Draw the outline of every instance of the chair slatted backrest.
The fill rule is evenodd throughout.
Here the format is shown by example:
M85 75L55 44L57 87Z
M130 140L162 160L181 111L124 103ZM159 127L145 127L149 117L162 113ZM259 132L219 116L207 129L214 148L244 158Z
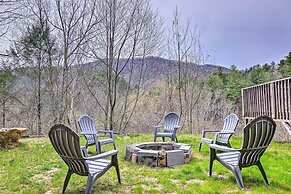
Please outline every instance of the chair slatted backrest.
M78 121L80 129L84 134L86 139L88 143L88 144L92 144L95 143L95 140L93 135L86 135L86 132L88 132L92 134L92 133L96 133L96 129L92 118L86 115L84 115L80 117Z
M50 129L49 134L49 138L53 146L56 151L68 166L70 170L77 174L86 176L87 174L88 176L88 166L83 157L80 146L79 140L79 136L72 130L68 127L62 124L56 124Z
M239 119L236 114L231 114L227 116L224 120L223 128L221 132L234 132L238 124ZM228 143L229 139L231 136L231 134L221 134L219 137L219 142L224 143Z
M167 132L172 132L174 131L174 127L180 126L179 125L180 119L177 113L172 112L168 113L165 117L164 126L164 131Z
M267 116L259 116L251 121L248 125L245 126L244 131L243 144L241 150L240 165L243 166L249 166L257 163L264 152L269 145L274 135L276 129L276 125L272 118L271 118Z

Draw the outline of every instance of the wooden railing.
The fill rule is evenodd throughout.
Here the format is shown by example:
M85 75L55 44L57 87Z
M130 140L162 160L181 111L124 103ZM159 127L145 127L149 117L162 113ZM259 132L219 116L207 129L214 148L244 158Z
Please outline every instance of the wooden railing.
M243 117L247 120L251 119L260 115L267 115L271 117L276 121L282 121L287 130L288 126L291 121L291 77L286 78L250 87L244 88L242 90L242 113Z

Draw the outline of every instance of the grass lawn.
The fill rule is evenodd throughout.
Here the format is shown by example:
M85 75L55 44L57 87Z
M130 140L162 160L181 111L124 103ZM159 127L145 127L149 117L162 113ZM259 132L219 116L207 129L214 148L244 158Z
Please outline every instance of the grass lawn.
M118 184L115 169L111 168L108 172L96 181L92 193L201 193L291 193L291 143L281 143L273 141L261 159L263 165L267 175L270 185L266 185L258 168L255 166L243 169L242 174L245 186L245 190L240 190L232 173L215 160L213 167L213 176L208 178L209 152L208 145L203 145L201 152L199 154L198 150L200 135L179 135L178 137L181 143L187 143L191 145L193 154L189 164L178 166L171 168L152 168L130 163L124 160L125 146L132 143L148 142L153 140L153 135L133 135L131 136L115 136L118 151L119 149L119 162L121 173L122 184ZM22 144L18 147L13 148L6 150L0 148L0 194L21 193L61 193L63 184L67 171L67 167L52 147L48 138L33 138L29 139L21 139ZM83 177L73 174L67 188L67 193L84 193L86 185L87 177ZM233 137L230 143L236 148L240 147L241 138ZM89 150L94 153L94 148L92 145ZM85 144L84 137L81 144Z

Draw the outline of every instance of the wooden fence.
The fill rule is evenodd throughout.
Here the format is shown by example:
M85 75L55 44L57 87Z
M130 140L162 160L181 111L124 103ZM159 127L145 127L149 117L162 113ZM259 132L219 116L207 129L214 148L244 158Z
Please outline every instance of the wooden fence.
M260 115L267 115L271 117L276 121L281 121L291 136L291 129L290 125L291 119L291 77L288 78L286 78L274 81L269 82L254 86L245 88L242 89L242 114L244 118L245 118L247 122L251 119Z

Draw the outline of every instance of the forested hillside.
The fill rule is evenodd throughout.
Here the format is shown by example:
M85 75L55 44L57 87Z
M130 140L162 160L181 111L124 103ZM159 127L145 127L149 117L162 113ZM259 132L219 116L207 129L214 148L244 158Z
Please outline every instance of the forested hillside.
M55 1L9 1L2 5L7 12L0 12L0 22L5 28L0 34L1 38L9 36L9 49L1 50L0 88L1 114L1 127L28 127L32 133L45 134L54 123L64 123L77 129L76 122L81 115L87 114L94 118L99 129L113 130L118 133L152 133L152 126L160 122L166 112L175 111L182 117L183 133L197 133L206 128L219 127L223 118L231 112L241 115L241 88L284 77L291 76L291 52L276 65L273 61L269 64L259 64L244 70L237 70L234 64L230 69L207 63L208 55L201 45L199 32L196 28L192 30L188 24L181 23L180 15L176 9L173 16L171 29L166 29L158 13L152 10L149 0L96 1L92 0L84 1L73 0Z

